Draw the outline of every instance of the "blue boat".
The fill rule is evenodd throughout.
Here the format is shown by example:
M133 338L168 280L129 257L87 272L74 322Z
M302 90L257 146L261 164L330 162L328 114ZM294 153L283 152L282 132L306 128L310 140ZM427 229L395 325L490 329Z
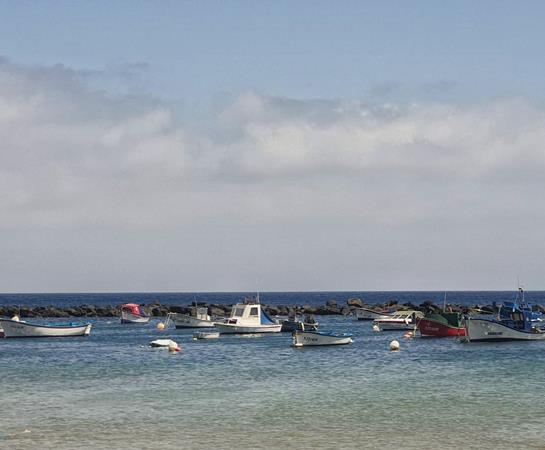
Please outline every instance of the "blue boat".
M519 292L517 298L514 302L506 302L497 306L498 312L494 316L485 318L477 317L468 317L464 319L464 326L466 330L466 336L464 340L468 342L475 341L484 341L541 340L545 340L545 332L541 325L542 319L542 313L533 311L531 305L525 302L523 289L519 287Z

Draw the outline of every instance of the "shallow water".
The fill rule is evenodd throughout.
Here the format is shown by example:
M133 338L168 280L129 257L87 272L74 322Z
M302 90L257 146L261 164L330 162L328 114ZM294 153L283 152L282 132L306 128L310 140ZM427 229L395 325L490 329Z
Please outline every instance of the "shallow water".
M463 344L454 339L417 338L406 341L399 332L372 333L370 322L358 322L348 317L319 317L321 328L355 332L355 342L348 346L292 349L289 334L264 335L259 337L225 336L213 341L192 341L190 331L170 329L160 334L155 328L157 321L148 325L120 325L116 319L97 319L90 338L0 340L0 448L11 449L230 449L334 449L384 448L389 449L545 449L545 415L541 398L545 382L545 342ZM170 354L166 350L146 348L147 342L160 337L174 338L183 348L182 353ZM393 353L387 349L392 338L400 339L401 351Z

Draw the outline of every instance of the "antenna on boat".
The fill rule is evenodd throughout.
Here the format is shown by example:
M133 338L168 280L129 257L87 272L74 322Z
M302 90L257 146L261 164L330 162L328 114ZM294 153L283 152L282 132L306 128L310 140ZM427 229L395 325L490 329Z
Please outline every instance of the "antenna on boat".
M446 303L447 293L445 290L444 295L443 310L443 312L446 312Z
M256 278L256 303L259 304L260 304L260 297L259 292L258 281Z

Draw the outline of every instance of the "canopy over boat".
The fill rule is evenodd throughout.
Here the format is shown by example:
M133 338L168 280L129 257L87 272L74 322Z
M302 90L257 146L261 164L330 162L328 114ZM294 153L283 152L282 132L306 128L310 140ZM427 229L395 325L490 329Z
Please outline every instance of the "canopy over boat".
M143 309L140 305L133 303L130 303L122 305L121 310L132 314L138 316L146 316L146 315Z

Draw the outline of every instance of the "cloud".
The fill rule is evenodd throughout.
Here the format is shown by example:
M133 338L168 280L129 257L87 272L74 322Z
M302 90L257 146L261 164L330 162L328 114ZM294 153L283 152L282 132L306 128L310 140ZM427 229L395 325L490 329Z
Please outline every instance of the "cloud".
M268 250L274 259L275 242L289 254L297 249L319 257L321 247L336 255L337 251L324 242L324 237L360 250L364 242L369 252L379 259L385 252L418 251L418 244L406 244L412 239L434 247L425 234L436 236L437 251L453 251L463 260L464 232L486 242L485 249L494 253L489 229L500 230L503 236L517 236L522 227L527 236L535 236L545 218L535 199L544 187L545 151L545 108L524 98L499 99L480 104L396 104L356 99L332 100L275 98L250 92L223 103L199 123L180 118L171 103L148 96L111 93L89 85L89 74L62 66L40 67L21 66L4 59L0 63L0 230L73 230L91 228L159 233L181 229L207 230L212 234L231 232L240 246L244 239L238 232L245 229L251 246L261 241L264 229L273 239ZM225 255L245 253L223 242L216 242ZM297 230L292 237L281 237L283 228ZM207 239L200 234L194 246L206 246ZM148 67L128 67L130 75ZM357 254L347 249L345 257L358 259ZM334 259L337 265L344 257L340 253Z

